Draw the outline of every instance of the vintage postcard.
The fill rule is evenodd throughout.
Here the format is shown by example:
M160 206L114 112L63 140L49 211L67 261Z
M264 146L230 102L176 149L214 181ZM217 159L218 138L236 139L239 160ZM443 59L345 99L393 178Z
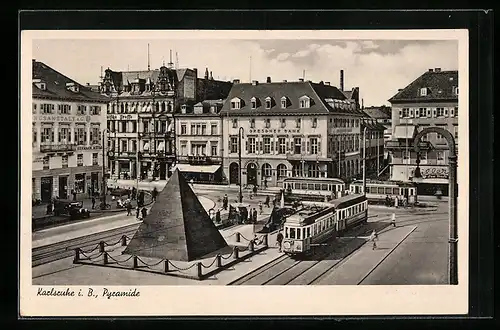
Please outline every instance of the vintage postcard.
M465 314L468 310L468 32L464 30L303 31L21 31L22 195L20 230L20 316L315 315L410 315Z

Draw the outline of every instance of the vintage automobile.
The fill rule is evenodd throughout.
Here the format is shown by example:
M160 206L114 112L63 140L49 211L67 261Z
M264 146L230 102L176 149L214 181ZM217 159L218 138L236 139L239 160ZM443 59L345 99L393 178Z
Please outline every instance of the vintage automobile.
M83 203L79 201L57 199L54 202L54 215L58 216L61 215L68 215L72 219L81 219L90 217L90 211L83 207Z
M231 223L236 224L242 224L244 223L244 219L248 219L249 215L251 209L250 204L240 203L232 203L229 207L229 214L228 219Z
M130 193L131 192L127 189L119 188L115 188L110 191L110 195L112 196L119 197L128 196Z

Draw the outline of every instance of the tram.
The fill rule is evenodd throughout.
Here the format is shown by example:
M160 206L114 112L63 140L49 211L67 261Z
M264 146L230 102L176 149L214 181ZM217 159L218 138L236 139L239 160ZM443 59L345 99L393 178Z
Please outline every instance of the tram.
M343 180L336 178L321 178L299 177L284 178L282 186L285 192L285 202L293 202L293 200L306 201L319 201L330 200L338 197L344 193L346 188L345 182Z
M415 183L394 181L386 181L366 180L366 196L370 202L384 202L388 196L392 200L397 197L400 200L406 198L409 205L415 204L417 197L417 189ZM358 194L362 193L363 181L361 180L356 180L349 185L349 189L350 193Z
M341 235L347 230L367 222L368 206L367 198L363 195L355 194L351 194L328 202L303 202L303 209L288 217L285 222L284 227L283 251L287 254L293 256L308 254L311 252L311 247L334 237Z

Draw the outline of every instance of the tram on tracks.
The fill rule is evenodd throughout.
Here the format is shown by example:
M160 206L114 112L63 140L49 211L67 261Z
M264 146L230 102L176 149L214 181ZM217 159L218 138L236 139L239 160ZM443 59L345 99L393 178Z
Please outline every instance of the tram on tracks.
M336 178L321 178L299 177L291 177L283 179L282 187L285 192L285 202L291 203L296 200L301 201L321 201L335 199L344 193L346 189L346 185L343 180Z
M406 198L409 205L413 205L417 200L417 188L415 184L410 182L390 181L386 181L366 180L366 196L370 202L384 202L389 197L392 201L395 197L399 200ZM349 185L349 189L350 193L355 194L363 193L363 180L356 180Z
M306 255L310 253L312 247L327 240L341 235L347 230L367 222L368 212L368 203L367 198L363 195L355 194L351 194L328 202L302 202L302 208L292 215L286 218L284 225L284 238L282 243L283 251L288 255L293 256Z

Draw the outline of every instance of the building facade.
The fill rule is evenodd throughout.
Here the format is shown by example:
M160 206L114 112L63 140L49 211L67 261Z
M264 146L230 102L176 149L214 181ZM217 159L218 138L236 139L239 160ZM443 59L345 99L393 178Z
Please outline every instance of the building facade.
M226 181L221 168L222 162L222 129L221 120L219 113L223 106L224 100L221 99L217 100L206 100L197 103L191 107L185 105L181 106L181 112L176 115L176 127L177 137L176 141L177 159L177 167L185 176L188 180L192 179L197 182L220 183Z
M386 161L384 147L384 135L385 127L374 119L369 117L362 118L361 127L361 133L363 137L365 126L366 128L366 150L365 154L366 160L366 174L368 178L378 178L381 170L386 166L387 166ZM360 145L361 153L361 157L363 157L363 144Z
M459 92L458 85L458 71L442 71L439 67L426 72L405 88L399 91L390 101L392 105L392 122L393 126L392 139L386 143L386 147L391 153L390 176L392 180L403 181L411 181L416 164L416 155L413 148L413 139L418 132L425 127L436 126L449 131L455 138L455 144L458 144L458 96ZM422 138L422 149L420 166L422 177L422 182L418 183L419 194L433 194L438 190L446 195L448 191L448 146L444 137L438 134L432 133Z
M74 190L79 199L91 193L96 193L100 191L102 184L102 168L103 162L102 133L106 125L106 111L108 99L58 72L43 63L33 60L32 107L32 153L33 157L32 170L32 199L46 202L56 197L63 199L69 198Z
M316 84L309 81L285 82L272 83L269 77L266 82L240 83L236 80L221 111L223 127L223 164L224 172L230 184L238 184L240 172L239 155L239 146L241 141L241 180L243 185L279 186L284 178L293 176L308 177L332 177L353 178L360 170L360 119L363 115L359 110L359 105L347 100L346 96L337 88L323 82Z

